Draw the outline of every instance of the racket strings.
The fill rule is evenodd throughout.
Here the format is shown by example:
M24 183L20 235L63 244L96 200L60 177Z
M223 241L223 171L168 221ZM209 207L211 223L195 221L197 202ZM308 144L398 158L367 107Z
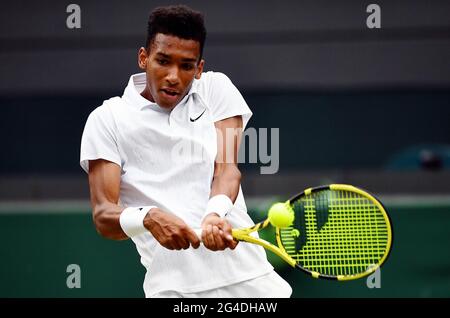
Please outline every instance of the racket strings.
M321 191L303 197L293 205L297 218L304 218L301 222L296 222L293 226L279 230L281 241L286 251L299 265L308 270L331 276L348 275L365 272L371 266L376 265L386 252L388 241L388 229L383 215L376 205L366 198L356 193L345 191ZM298 244L299 235L303 235L303 244Z

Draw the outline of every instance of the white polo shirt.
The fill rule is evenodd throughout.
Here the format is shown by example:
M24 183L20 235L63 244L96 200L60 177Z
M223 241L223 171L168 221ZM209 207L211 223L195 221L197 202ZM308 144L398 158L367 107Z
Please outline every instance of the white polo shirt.
M80 164L87 173L89 160L104 159L115 163L121 167L120 203L125 207L133 207L154 205L178 216L193 228L200 228L200 222L209 200L217 150L217 137L214 122L242 114L244 128L252 114L241 94L225 74L214 72L202 73L201 80L194 80L189 92L172 111L168 111L151 102L140 95L146 84L145 72L131 77L122 97L115 97L107 100L90 114L84 129L81 145ZM270 272L273 268L268 261L263 247L241 242L235 250L211 251L201 245L198 249L170 250L164 247L148 232L132 238L141 257L141 261L147 270L143 288L147 297L165 290L174 290L186 293L203 291L251 279ZM227 217L233 227L247 227L254 224L247 212L241 188L233 208Z

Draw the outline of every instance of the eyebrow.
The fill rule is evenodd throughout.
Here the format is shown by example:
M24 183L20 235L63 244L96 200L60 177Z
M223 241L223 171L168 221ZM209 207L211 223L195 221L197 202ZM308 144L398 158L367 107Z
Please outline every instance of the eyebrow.
M189 58L185 58L181 60L184 62L197 62L197 59Z
M166 54L159 52L156 54L162 57L170 59L170 56Z
M197 62L197 59L193 58L184 58L183 57L182 62ZM157 55L164 58L171 59L171 56L161 52L158 52Z

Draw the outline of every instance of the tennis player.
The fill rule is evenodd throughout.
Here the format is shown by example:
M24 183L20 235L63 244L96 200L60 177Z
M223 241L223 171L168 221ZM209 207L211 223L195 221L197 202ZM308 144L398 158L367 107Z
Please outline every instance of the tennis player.
M218 72L203 72L204 62L202 56L206 33L202 14L184 6L158 7L150 14L146 44L138 51L138 65L144 72L131 76L122 96L109 99L91 113L86 122L81 143L80 165L89 175L89 180L93 217L97 231L104 237L116 240L131 238L135 244L146 270L144 289L146 297L290 297L293 289L273 269L267 259L264 249L253 244L236 244L231 235L231 227L247 227L254 224L248 214L240 184L241 175L237 165L237 155L240 139L240 135L226 134L230 129L242 132L252 114L241 94L226 75ZM194 232L195 227L203 230L201 240Z

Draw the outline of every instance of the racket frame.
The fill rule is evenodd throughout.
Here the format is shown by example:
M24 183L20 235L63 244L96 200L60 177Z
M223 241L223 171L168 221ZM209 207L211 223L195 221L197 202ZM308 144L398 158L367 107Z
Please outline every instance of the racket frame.
M290 204L302 197L318 191L328 190L340 191L338 190L353 192L359 194L368 199L375 204L382 214L387 226L387 235L388 239L387 244L386 251L381 259L373 266L368 267L366 271L357 274L345 275L339 275L335 276L322 274L314 271L309 270L299 265L285 250L281 241L280 228L275 226L275 229L277 246L263 239L252 236L251 233L259 231L267 227L270 223L268 219L258 223L251 227L243 229L233 229L232 234L235 239L239 241L243 241L259 245L279 256L291 266L299 269L315 278L319 278L333 280L345 281L358 279L369 275L376 271L385 262L389 255L392 247L393 237L392 223L382 203L371 194L366 191L351 185L343 184L332 184L310 188L309 188L287 200L286 203Z

